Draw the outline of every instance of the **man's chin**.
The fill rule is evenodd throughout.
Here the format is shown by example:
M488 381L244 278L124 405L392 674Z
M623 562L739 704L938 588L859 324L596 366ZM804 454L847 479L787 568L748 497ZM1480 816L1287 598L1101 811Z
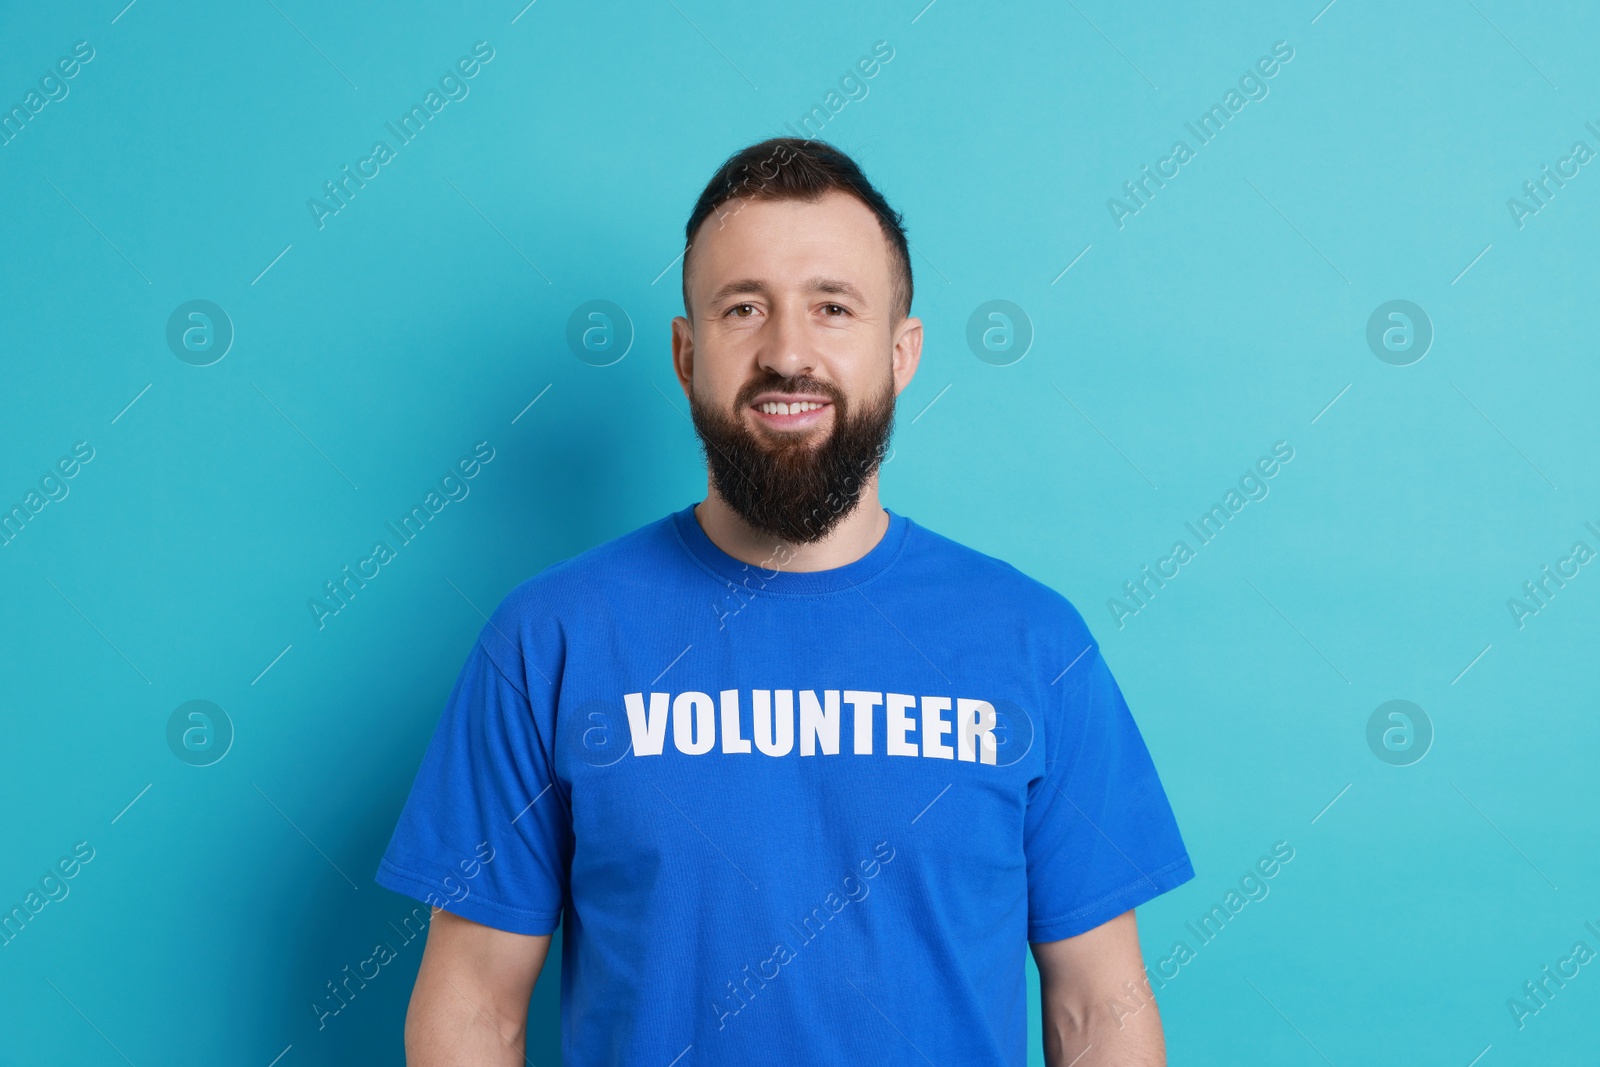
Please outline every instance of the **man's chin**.
M746 434L747 443L778 462L793 457L814 457L830 443L834 431L828 427L818 427L803 431L777 431L764 427L759 427Z

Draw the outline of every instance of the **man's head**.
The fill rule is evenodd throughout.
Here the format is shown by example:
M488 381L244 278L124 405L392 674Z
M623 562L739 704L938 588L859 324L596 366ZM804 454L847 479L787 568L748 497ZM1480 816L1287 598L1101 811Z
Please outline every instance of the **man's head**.
M895 398L910 380L920 358L922 323L909 316L913 280L900 215L889 206L848 157L822 142L780 137L746 148L724 163L700 197L687 226L683 267L685 316L673 320L673 357L718 495L751 527L791 542L819 541L856 506L864 486L874 478L892 428ZM800 404L803 410L786 414L779 403Z

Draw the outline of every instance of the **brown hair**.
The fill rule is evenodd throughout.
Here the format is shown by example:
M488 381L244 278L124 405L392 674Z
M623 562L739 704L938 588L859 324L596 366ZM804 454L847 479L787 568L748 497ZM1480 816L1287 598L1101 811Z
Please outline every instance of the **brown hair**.
M891 297L896 322L909 315L913 292L912 270L902 218L864 176L857 164L845 153L822 141L781 136L753 144L731 155L711 178L695 205L685 229L686 244L683 259L683 295L686 314L689 310L688 289L689 259L696 233L703 223L720 205L731 200L798 200L814 202L833 189L855 196L875 214L891 250Z

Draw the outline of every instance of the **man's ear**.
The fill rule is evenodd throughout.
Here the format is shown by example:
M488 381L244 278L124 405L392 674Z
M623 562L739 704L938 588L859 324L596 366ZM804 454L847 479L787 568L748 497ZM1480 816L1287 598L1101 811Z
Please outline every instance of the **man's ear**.
M692 380L694 349L692 327L687 317L679 316L671 321L671 349L674 370L687 399L688 398Z
M923 325L917 317L907 317L896 329L893 343L892 369L897 397L910 382L919 366L923 339Z

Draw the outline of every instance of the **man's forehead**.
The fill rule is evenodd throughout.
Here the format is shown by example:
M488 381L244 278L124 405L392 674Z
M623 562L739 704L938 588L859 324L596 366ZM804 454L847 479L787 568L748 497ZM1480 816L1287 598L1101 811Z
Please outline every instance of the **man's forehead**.
M849 294L842 286L854 287L857 299L865 298L863 291L887 285L890 249L875 214L851 194L832 190L818 200L729 200L708 216L696 236L690 261L697 288L710 285L716 290L705 297L713 301L737 291L754 292L753 288L737 290L730 287L761 280L769 286L796 287ZM793 278L793 266L804 269L804 277Z

